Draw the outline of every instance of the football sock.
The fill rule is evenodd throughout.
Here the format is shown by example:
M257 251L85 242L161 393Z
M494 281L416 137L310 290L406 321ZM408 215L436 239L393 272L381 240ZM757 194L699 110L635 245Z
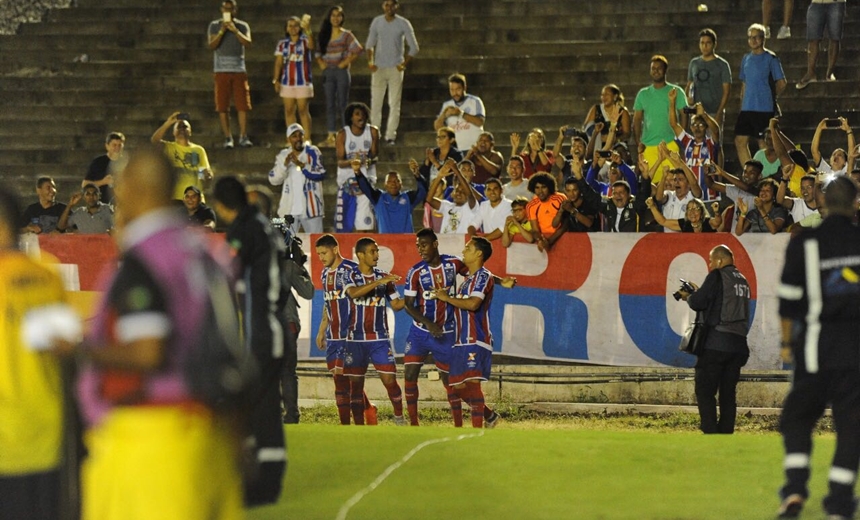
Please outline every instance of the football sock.
M394 409L394 415L398 417L403 416L402 389L394 379L391 383L387 384L384 381L383 383L388 393L389 397Z
M462 401L452 386L445 386L447 394L447 398L449 403L454 424L455 427L463 427Z
M364 378L356 378L350 381L350 387L351 409L354 421L356 425L364 425L365 396L364 393Z
M336 374L333 376L335 387L335 395L339 418L342 425L350 425L350 386L349 379L345 376L341 374Z
M404 384L406 403L411 425L415 426L419 426L418 407L419 390L417 381L404 380Z
M470 397L469 402L471 409L471 421L474 428L483 428L484 416L486 407L485 406L484 395L480 384L468 384L465 386L470 387L469 392Z

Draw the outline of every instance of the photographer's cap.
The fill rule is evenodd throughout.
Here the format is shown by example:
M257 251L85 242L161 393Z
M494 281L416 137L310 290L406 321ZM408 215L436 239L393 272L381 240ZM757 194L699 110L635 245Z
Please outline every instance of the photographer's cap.
M286 135L288 137L292 136L295 132L300 131L301 131L303 135L305 134L305 130L304 129L301 125L297 123L293 123L287 128Z

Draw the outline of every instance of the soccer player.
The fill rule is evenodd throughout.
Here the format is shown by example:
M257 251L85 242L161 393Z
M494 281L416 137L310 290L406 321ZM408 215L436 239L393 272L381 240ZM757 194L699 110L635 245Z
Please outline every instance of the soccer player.
M455 325L455 341L450 364L448 383L453 386L457 395L468 403L471 409L471 421L474 428L484 427L485 405L484 396L480 383L489 379L491 366L493 341L489 320L489 312L495 285L494 275L482 266L492 256L492 246L489 241L482 237L474 237L467 243L463 253L463 261L470 273L454 296L445 289L436 289L431 293L433 297L454 307ZM492 411L493 418L487 419L487 427L492 429L496 425L497 415Z
M339 252L339 244L333 235L325 234L316 241L315 248L318 256L324 267L321 276L325 311L322 318L316 340L318 348L325 351L328 369L333 375L337 408L341 424L350 425L350 381L343 373L344 351L348 333L351 303L345 289L351 282L351 273L358 265L351 260L344 259ZM376 424L376 409L364 395L365 408L363 416L360 412L356 418L356 424Z
M404 303L394 285L401 278L397 275L386 273L378 269L379 249L377 243L371 238L365 237L358 240L355 247L358 262L344 288L351 301L349 336L344 352L343 373L350 379L350 398L351 408L357 424L364 424L358 420L364 407L363 401L365 376L369 363L373 363L388 394L394 409L394 420L397 425L405 425L402 407L402 391L396 380L396 366L389 333L386 304L387 299L395 311L403 309Z
M404 361L405 369L405 396L411 425L418 426L418 376L428 354L432 354L448 398L455 427L462 427L462 401L448 384L448 374L454 335L453 308L441 300L428 297L433 290L453 290L456 286L456 274L465 272L466 268L461 259L454 256L439 254L437 237L432 229L424 228L416 234L417 251L422 260L412 267L407 275L404 293L406 311L414 320L407 338Z

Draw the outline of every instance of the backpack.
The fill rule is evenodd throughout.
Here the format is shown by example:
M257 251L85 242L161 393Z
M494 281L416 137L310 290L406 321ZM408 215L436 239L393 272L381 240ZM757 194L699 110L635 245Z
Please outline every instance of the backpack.
M246 350L241 339L238 313L234 293L231 288L226 275L214 259L207 254L203 254L201 264L205 276L207 293L204 326L195 343L190 349L184 361L183 373L191 395L216 411L237 410L245 405L253 382L258 374L258 368L252 356Z

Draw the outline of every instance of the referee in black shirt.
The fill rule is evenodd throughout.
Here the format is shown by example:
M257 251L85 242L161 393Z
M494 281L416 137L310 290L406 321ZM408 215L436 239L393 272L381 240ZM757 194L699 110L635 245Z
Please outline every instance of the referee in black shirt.
M778 513L780 518L794 518L798 516L809 494L807 483L810 473L811 434L815 424L827 406L831 405L836 434L836 448L828 478L829 492L822 502L830 520L852 518L855 510L854 489L860 456L860 229L851 222L856 210L858 187L850 177L838 176L827 185L825 195L826 218L820 227L804 231L789 243L778 293L780 300L779 311L782 318L782 354L784 362L794 362L794 375L791 389L784 405L781 422L785 451L784 466L786 481L780 492L782 500Z

